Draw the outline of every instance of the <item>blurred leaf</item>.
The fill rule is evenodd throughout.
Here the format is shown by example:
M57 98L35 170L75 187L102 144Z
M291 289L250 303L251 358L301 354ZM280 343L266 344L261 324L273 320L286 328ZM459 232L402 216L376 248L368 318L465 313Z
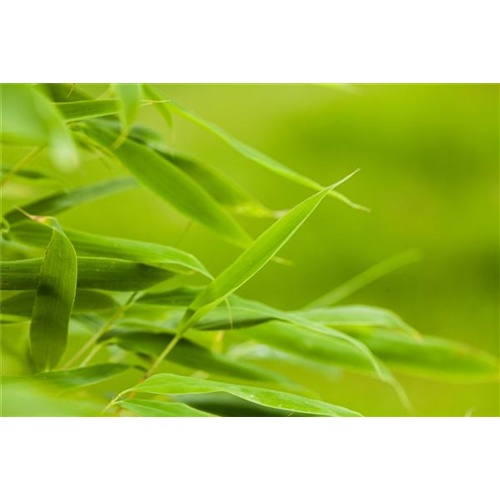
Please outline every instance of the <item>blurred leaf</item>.
M157 266L177 272L198 272L207 277L211 278L210 274L196 257L188 253L173 247L133 240L103 236L65 228L65 232L75 248L79 256L86 256L107 257L140 262ZM45 246L49 235L43 226L28 221L18 225L10 231L9 236L15 240L29 246Z
M30 353L35 366L41 372L55 367L66 350L69 322L76 293L77 273L77 260L75 251L71 243L55 219L46 219L45 223L52 228L52 235L40 268L32 314L30 330Z
M30 214L44 216L57 214L69 209L87 202L102 198L111 194L117 193L136 186L138 182L133 178L118 178L77 188L67 191L60 191L21 206L22 210ZM27 220L25 214L14 208L6 213L3 217L12 225Z
M56 106L59 111L63 116L66 122L69 122L105 116L119 113L121 109L119 100L113 99L102 99L100 100L88 100L57 103Z
M193 112L188 110L180 104L171 99L167 99L165 104L169 109L217 136L227 144L245 157L273 172L291 181L301 185L321 192L325 187L315 181L293 170L233 137L219 126L200 117ZM367 210L366 208L354 203L345 196L337 191L331 190L329 195L342 201L355 209Z
M9 385L31 383L39 387L49 389L61 393L95 384L117 375L130 368L128 365L107 363L67 370L61 370L37 374L28 376L6 377L3 378L3 383Z
M77 149L72 137L55 105L33 86L28 84L2 84L2 110L1 114L2 122L2 141L19 145L25 145L48 146L49 155L56 166L64 170L68 170L77 166L79 161Z
M45 94L51 100L57 103L60 102L69 102L76 101L93 100L93 97L86 93L79 88L77 88L77 84L61 83L45 83L37 85Z
M11 165L1 165L1 179L2 185L5 178L11 177L17 182L21 182L27 184L31 184L36 185L40 183L59 183L58 180L43 173L32 170L28 170L24 168L20 170L15 171Z
M171 114L168 108L165 103L165 99L158 93L149 85L143 83L142 87L144 92L146 96L154 102L153 104L168 126L172 128L173 126L173 119Z
M246 247L252 240L238 224L203 188L169 161L148 148L130 139L126 139L118 148L112 151L120 161L147 187L156 193L182 213L207 227L228 241L236 245ZM85 130L89 136L103 146L112 150L114 144L116 140L116 134L94 123Z
M133 392L168 395L185 394L194 394L215 393L219 392L231 394L237 397L255 404L289 411L327 416L360 416L360 414L345 408L289 393L254 387L218 382L162 373L150 377L122 394Z
M90 312L115 308L118 304L113 297L105 293L88 290L78 290L76 294L75 301L73 307L73 312ZM15 315L25 319L31 317L35 298L35 291L22 292L1 301L0 306L1 316L8 315Z
M174 275L171 271L152 265L117 259L94 257L80 257L77 259L78 265L78 279L77 284L78 288L85 288L118 291L132 291L143 290L168 279ZM12 261L6 261L0 262L1 285L3 290L32 290L37 288L42 260L41 258Z
M141 85L136 83L117 83L114 87L118 98L121 103L119 111L120 117L122 124L122 136L125 137L128 133L132 124L136 120L140 106L141 92Z
M213 417L217 416L209 413L194 409L187 405L180 403L165 402L161 401L140 399L134 398L135 399L119 401L117 405L135 414L140 417Z
M173 363L216 375L234 379L268 382L274 382L284 386L292 386L291 382L287 378L272 371L245 362L233 360L226 356L211 351L198 345L184 338L171 353L168 359ZM173 337L173 334L161 333L148 333L146 329L136 330L129 330L117 329L108 333L102 340L110 341L124 350L145 354L152 357L158 357Z

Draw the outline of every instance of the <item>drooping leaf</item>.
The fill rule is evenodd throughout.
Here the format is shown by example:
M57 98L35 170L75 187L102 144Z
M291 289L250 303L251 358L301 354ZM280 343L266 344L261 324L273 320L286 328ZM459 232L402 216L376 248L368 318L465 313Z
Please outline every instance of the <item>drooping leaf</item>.
M115 133L100 125L94 123L86 128L86 132L91 138L112 151L121 162L136 176L138 180L185 215L207 227L228 241L240 247L246 247L252 240L231 215L226 212L202 187L169 161L147 147L130 139L126 139L113 151L113 145L117 138Z
M291 382L284 377L272 371L244 362L234 360L226 356L211 351L198 345L187 339L182 339L168 358L170 362L214 375L232 379L268 382L274 382L284 386L292 386ZM148 333L147 329L137 330L117 329L108 333L103 339L125 350L143 354L153 357L159 356L165 347L173 337L173 334L161 333Z
M167 395L196 394L216 393L220 392L227 393L255 404L289 411L326 416L361 416L357 412L338 406L289 393L255 387L232 384L162 373L150 377L122 394L132 392Z
M116 405L131 412L140 417L215 417L216 415L201 411L182 403L168 402L152 400L147 400L135 398L127 400L119 401Z
M113 297L102 292L81 289L77 291L73 308L73 312L79 313L97 311L116 308L118 304ZM2 317L5 315L11 315L18 316L25 319L31 317L35 298L35 291L26 291L7 298L0 302L0 310Z
M4 142L24 145L47 146L51 158L55 165L64 170L72 169L78 165L79 160L76 146L70 133L66 126L62 117L55 105L33 86L28 84L2 84L2 109L1 113L2 123L1 137Z
M2 382L9 385L31 383L61 393L95 384L122 373L126 370L130 368L128 365L107 363L66 370L61 370L26 376L8 377L3 377Z
M64 228L66 234L72 243L79 256L89 256L114 258L139 262L150 264L177 272L197 272L210 278L210 274L197 258L188 253L173 247L133 240L105 236ZM27 221L12 229L9 236L15 240L29 246L45 246L49 235L43 226Z
M24 168L14 171L13 166L3 164L1 167L1 182L3 183L5 178L11 178L17 182L20 182L24 184L32 184L37 185L43 182L44 184L53 183L59 183L58 180L49 176L44 173Z
M30 214L43 216L54 215L84 203L99 199L112 194L137 186L137 181L131 177L129 178L119 178L101 182L66 191L60 191L21 206L22 210ZM20 211L16 209L12 209L5 214L4 218L12 225L16 224L22 221L26 221L26 216Z
M155 266L126 260L94 257L78 257L78 277L77 284L78 288L109 290L114 291L131 291L144 290L169 279L174 275L171 271ZM1 285L4 290L33 290L37 288L42 260L41 258L12 261L6 261L0 262Z
M169 110L164 101L165 101L162 95L158 93L149 85L143 84L142 86L145 96L152 100L154 106L162 117L168 126L172 128L173 126L173 119L171 114Z
M220 171L207 164L183 155L173 154L163 150L160 154L186 173L206 189L213 197L217 202L226 207L236 214L253 217L265 217L272 218L276 217L276 213L266 207Z
M120 102L119 112L122 125L122 136L126 136L132 124L133 124L137 117L140 106L141 92L141 85L137 83L119 83L114 86L118 98Z
M179 326L179 332L185 331L251 278L272 259L312 213L332 188L332 186L312 196L301 203L276 222L256 239L253 244L200 293L187 310Z
M120 101L116 99L102 99L98 100L88 100L68 102L57 103L56 106L59 111L67 122L89 119L116 114L121 111Z
M218 137L242 155L278 175L298 184L321 192L325 188L315 181L295 171L246 144L232 136L219 126L202 118L193 112L171 99L167 99L164 105L174 112L205 129ZM329 195L342 201L355 209L367 210L366 208L354 203L344 195L336 191L332 190Z
M57 103L62 102L69 102L76 101L93 100L93 97L79 88L77 84L63 83L44 83L37 86L48 96L50 100Z
M77 260L75 251L71 243L55 219L46 219L46 223L52 230L52 235L48 245L40 268L32 314L30 330L30 351L32 360L39 371L45 371L55 367L66 350L69 322L76 294L77 272Z

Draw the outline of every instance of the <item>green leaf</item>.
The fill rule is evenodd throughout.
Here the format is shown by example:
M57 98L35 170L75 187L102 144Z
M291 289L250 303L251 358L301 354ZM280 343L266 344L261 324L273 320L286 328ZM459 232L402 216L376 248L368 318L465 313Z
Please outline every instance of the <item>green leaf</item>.
M159 153L165 158L177 166L207 190L217 202L231 210L235 214L253 217L262 217L275 218L277 214L263 205L228 177L218 170L206 164L183 155L175 154L163 150Z
M130 411L140 417L215 417L215 415L192 408L185 404L152 400L148 400L133 398L135 399L119 401L117 405L124 409Z
M37 86L54 102L66 102L90 100L94 99L92 96L77 88L77 84L61 83L44 83Z
M391 311L377 307L358 305L306 310L300 313L304 318L340 329L347 329L351 331L355 329L381 328L418 337L420 336L412 327L407 324L397 315Z
M80 257L77 259L78 265L78 279L77 284L78 288L109 290L114 291L131 291L144 290L169 279L174 275L171 271L155 266L126 260L92 257ZM40 270L43 260L42 258L13 261L6 261L0 262L1 285L3 290L32 290L37 288L39 279Z
M33 309L30 330L30 350L32 359L38 371L44 371L55 367L66 350L69 322L76 293L77 273L77 260L74 248L55 219L46 219L45 223L52 228L52 236L46 250L40 269Z
M124 138L128 133L132 124L136 120L140 106L141 92L141 85L136 83L119 83L114 86L118 98L121 104L119 111L121 121L123 126L122 135Z
M400 268L412 263L417 262L420 258L420 251L412 249L393 256L373 266L335 288L329 292L308 304L305 308L307 309L324 307L329 306L342 300L375 281Z
M106 257L141 262L145 264L150 264L177 272L197 272L211 279L210 274L197 258L188 253L173 247L133 240L110 237L64 228L66 234L72 243L79 256L87 256ZM28 246L45 246L49 236L46 228L28 221L10 230L9 237Z
M12 165L7 165L3 164L1 167L1 182L3 183L6 178L11 178L17 182L21 182L25 184L30 184L37 185L43 182L44 184L53 183L59 183L60 181L45 174L40 172L23 168L20 170L14 170Z
M321 192L325 188L315 181L293 170L233 137L219 126L202 118L173 100L169 99L164 103L169 109L183 117L207 130L219 138L242 155L278 175L298 184ZM342 201L355 209L367 210L366 208L354 203L344 195L333 190L329 194L329 195Z
M119 113L121 109L120 101L116 99L102 99L100 100L88 100L57 103L56 106L58 110L62 115L67 123L68 122L100 117Z
M2 109L1 113L2 125L2 141L22 145L48 146L49 155L56 166L62 169L67 170L76 167L79 161L77 149L72 137L55 105L33 86L28 84L2 84Z
M187 310L179 326L179 331L184 332L251 278L272 259L312 213L334 186L331 186L305 200L276 222L256 239L253 244L200 293Z
M88 290L78 290L76 294L75 301L73 307L73 312L81 313L82 312L90 312L116 308L118 304L113 297L105 293ZM8 315L18 316L22 318L30 318L32 314L35 297L35 291L27 291L15 295L5 299L0 302L0 309L2 317Z
M153 104L168 126L172 128L173 126L173 119L171 114L168 108L165 103L165 99L150 86L144 83L142 86L144 93L147 97L153 101Z
M130 368L128 365L107 363L67 370L61 370L43 373L27 376L7 377L3 377L2 382L7 385L29 383L59 392L66 392L98 383L122 373L126 370Z
M93 123L86 128L86 132L91 138L112 151L121 162L136 176L138 180L182 213L205 226L235 245L245 247L251 242L251 238L225 210L198 184L169 161L147 147L132 140L126 138L117 149L112 149L117 138L115 133L97 124Z
M233 360L226 356L211 351L198 345L187 339L182 339L171 353L168 359L170 362L214 375L235 379L278 383L284 386L291 386L290 381L284 377L269 370L245 362ZM140 330L115 329L108 333L103 339L112 343L125 350L143 354L153 357L159 356L165 347L173 337L173 333L149 333L144 328Z
M135 179L131 178L119 178L101 182L66 191L60 191L26 204L21 207L22 210L30 214L47 216L57 214L87 202L93 201L118 192L134 187L138 184ZM26 217L23 213L16 209L12 209L5 214L4 218L12 225L16 224L22 221L26 221Z
M400 372L408 374L436 379L464 381L499 381L499 360L488 354L457 342L440 338L427 336L417 339L391 332L377 329L370 333L356 335L372 352L389 366Z
M220 392L229 394L258 405L295 412L327 416L360 416L360 414L342 407L288 393L261 388L219 382L163 373L163 374L154 375L130 389L121 394L132 392L168 395L216 393Z

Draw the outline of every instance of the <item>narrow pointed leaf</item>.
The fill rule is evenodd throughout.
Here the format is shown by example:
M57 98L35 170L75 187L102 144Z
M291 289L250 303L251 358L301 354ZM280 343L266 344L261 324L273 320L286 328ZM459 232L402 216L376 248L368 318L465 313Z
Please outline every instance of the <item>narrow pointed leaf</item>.
M202 291L189 307L179 327L180 331L184 331L215 307L252 277L273 258L312 213L332 188L330 187L312 196L301 203L276 222L256 239L253 244L224 271Z
M360 414L345 408L289 393L254 387L198 379L170 374L157 374L123 393L133 392L168 395L217 393L218 392L227 393L255 404L289 411L327 416L360 416Z
M173 126L173 119L171 114L169 110L164 101L165 101L162 95L157 93L150 85L144 84L142 86L145 96L154 101L154 106L162 117L168 126L172 128Z
M11 385L18 384L32 383L58 392L65 392L95 384L103 381L122 373L131 367L127 366L129 365L108 363L67 370L61 370L37 374L29 376L9 377L2 378L3 383Z
M93 123L86 128L86 132L91 138L112 151L121 162L136 176L138 180L182 213L205 226L235 245L246 247L252 240L231 215L226 212L202 187L169 161L147 147L130 139L125 139L117 149L112 149L117 138L116 134L105 128Z
M101 182L66 191L60 191L21 206L22 210L30 214L44 216L57 214L87 202L93 201L118 192L137 186L137 181L131 177L129 178L119 178ZM5 214L4 218L12 225L26 220L26 216L17 209L12 209Z
M325 188L315 181L303 175L298 173L286 166L237 139L232 136L219 126L202 118L173 100L169 99L165 104L169 109L215 135L224 142L242 155L278 175L298 184L321 192ZM329 194L329 195L342 201L352 207L357 209L366 210L366 208L354 203L344 195L333 190Z
M124 400L117 403L118 406L131 412L140 417L215 417L216 415L201 411L182 403L167 402L134 398L130 400Z
M155 266L126 260L94 257L78 257L78 277L77 284L78 288L95 289L117 291L131 291L144 290L169 279L174 275L172 271ZM33 290L37 288L43 259L38 258L15 261L6 261L0 262L1 287L5 290Z
M197 258L188 253L173 247L133 240L105 236L64 228L66 234L72 243L78 255L83 256L107 257L128 260L150 264L177 272L197 272L210 278L210 274ZM42 226L28 221L13 228L9 234L10 238L29 246L45 246L49 236L48 231Z
M121 104L119 111L123 127L122 133L125 137L133 124L137 117L140 106L141 92L141 85L136 83L120 83L115 85L115 90L118 98Z
M115 114L119 113L121 109L119 100L115 99L104 99L100 100L87 100L57 103L56 106L58 110L63 116L65 121L69 122L94 118Z
M69 322L76 294L77 272L77 260L75 250L55 219L46 221L52 229L52 235L40 268L32 314L30 330L30 350L32 359L37 369L41 371L54 368L66 350Z

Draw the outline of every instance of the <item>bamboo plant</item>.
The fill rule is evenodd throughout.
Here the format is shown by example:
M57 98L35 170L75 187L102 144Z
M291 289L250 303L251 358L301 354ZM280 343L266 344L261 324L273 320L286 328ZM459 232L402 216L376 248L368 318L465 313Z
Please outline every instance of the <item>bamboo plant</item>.
M414 251L390 259L295 311L283 311L241 296L238 289L267 265L284 265L279 253L322 202L344 203L356 210L367 210L337 190L349 178L333 179L327 187L252 148L169 97L167 89L145 84L113 84L103 96L92 97L73 84L2 85L2 146L24 147L29 152L14 165L2 164L1 185L29 183L37 186L51 181L51 174L36 166L43 156L63 173L85 167L84 156L98 157L120 165L123 175L78 187L56 188L49 194L2 210L1 313L3 351L19 360L17 373L2 373L2 408L4 415L29 414L131 416L224 416L233 414L279 416L360 416L358 409L321 401L312 389L291 379L280 368L264 366L266 358L278 357L283 365L311 370L335 367L380 380L393 389L410 415L413 407L397 377L400 373L440 380L476 382L498 380L498 362L494 357L457 342L420 334L391 311L367 305L336 305L357 289L416 258ZM59 223L59 215L73 208L142 185L180 213L238 249L240 255L215 277L195 255L169 246L84 232ZM220 170L199 159L172 150L158 132L136 122L140 108L152 105L170 127L175 115L196 124L257 165L288 181L310 189L310 196L286 212L269 208ZM267 218L269 227L255 238L249 235L242 222L245 217ZM192 276L200 277L194 286Z

